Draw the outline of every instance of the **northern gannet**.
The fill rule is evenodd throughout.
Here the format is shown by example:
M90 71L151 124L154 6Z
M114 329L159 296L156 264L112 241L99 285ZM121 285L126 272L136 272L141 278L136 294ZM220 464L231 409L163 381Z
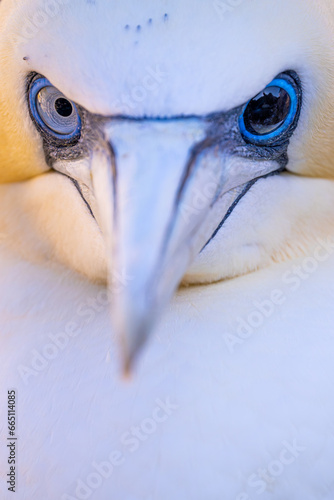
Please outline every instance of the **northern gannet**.
M250 500L254 498L328 500L334 499L333 465L334 461L332 384L334 347L332 305L334 185L333 181L334 9L331 0L165 1L50 0L0 1L0 186L1 394L0 498L13 498L8 481L7 389L17 393L17 498L160 500L173 498ZM121 341L123 365L128 369L150 333L151 338L129 384L120 381L117 346ZM105 285L110 282L110 305Z

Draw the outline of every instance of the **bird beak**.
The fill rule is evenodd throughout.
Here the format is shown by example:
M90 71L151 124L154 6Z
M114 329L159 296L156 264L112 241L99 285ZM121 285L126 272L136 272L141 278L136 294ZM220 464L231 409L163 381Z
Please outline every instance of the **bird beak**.
M255 163L225 154L220 145L208 139L205 125L201 119L189 118L174 120L145 120L115 119L109 122L106 128L106 144L94 151L91 166L94 193L97 205L97 218L107 243L110 265L111 311L113 327L121 342L125 372L129 371L140 349L147 339L161 313L180 283L189 265L210 238L229 208L249 182L276 169L272 162Z

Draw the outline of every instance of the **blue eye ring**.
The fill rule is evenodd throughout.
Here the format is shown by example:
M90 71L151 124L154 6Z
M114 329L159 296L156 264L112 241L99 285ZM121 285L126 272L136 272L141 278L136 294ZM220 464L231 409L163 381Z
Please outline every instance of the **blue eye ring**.
M48 126L48 125L42 118L38 108L37 98L40 92L48 87L57 90L46 77L39 77L32 81L29 88L29 95L30 113L38 128L43 133L56 139L57 140L67 144L72 144L76 142L80 139L82 126L81 118L76 105L59 91L59 98L64 99L70 103L73 109L77 122L73 132L66 134L59 133Z
M270 146L281 143L290 137L297 123L299 117L301 104L301 89L297 75L296 76L296 80L287 73L280 75L270 82L265 88L274 87L279 87L286 91L290 98L290 107L288 115L284 120L284 123L275 130L269 133L263 135L254 133L247 129L244 118L244 114L249 104L254 98L250 99L245 105L239 119L239 127L242 135L246 142L260 146Z

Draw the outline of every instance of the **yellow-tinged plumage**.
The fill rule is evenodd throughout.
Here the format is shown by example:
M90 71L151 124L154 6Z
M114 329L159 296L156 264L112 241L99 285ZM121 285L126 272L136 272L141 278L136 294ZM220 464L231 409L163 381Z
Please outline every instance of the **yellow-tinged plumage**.
M0 79L1 83L0 102L0 182L13 182L30 178L46 171L47 169L42 148L42 143L36 130L31 127L31 121L26 102L26 90L27 68L26 62L18 52L19 40L16 36L25 25L26 19L22 3L6 1L1 1L0 32ZM34 6L30 5L34 12L39 3L35 2Z

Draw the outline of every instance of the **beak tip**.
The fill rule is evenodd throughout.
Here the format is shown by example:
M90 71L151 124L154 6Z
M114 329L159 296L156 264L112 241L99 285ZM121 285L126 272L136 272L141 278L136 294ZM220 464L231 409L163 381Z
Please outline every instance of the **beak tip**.
M136 353L131 353L123 348L122 361L121 359L122 365L122 378L127 381L131 380L133 375L136 358Z
M111 302L111 325L114 338L118 345L120 356L120 368L124 378L129 379L133 373L137 363L156 325L156 308L151 303L142 305L139 297L131 294L127 295L125 290L122 296L118 295L118 299Z
M126 382L131 382L133 378L133 365L129 362L125 361L127 362L123 362L122 369L122 374L121 372L122 379Z
M135 366L139 356L146 342L146 336L140 335L132 333L132 335L127 332L123 332L120 336L121 358L121 365L122 375L125 380L130 380L134 372Z

